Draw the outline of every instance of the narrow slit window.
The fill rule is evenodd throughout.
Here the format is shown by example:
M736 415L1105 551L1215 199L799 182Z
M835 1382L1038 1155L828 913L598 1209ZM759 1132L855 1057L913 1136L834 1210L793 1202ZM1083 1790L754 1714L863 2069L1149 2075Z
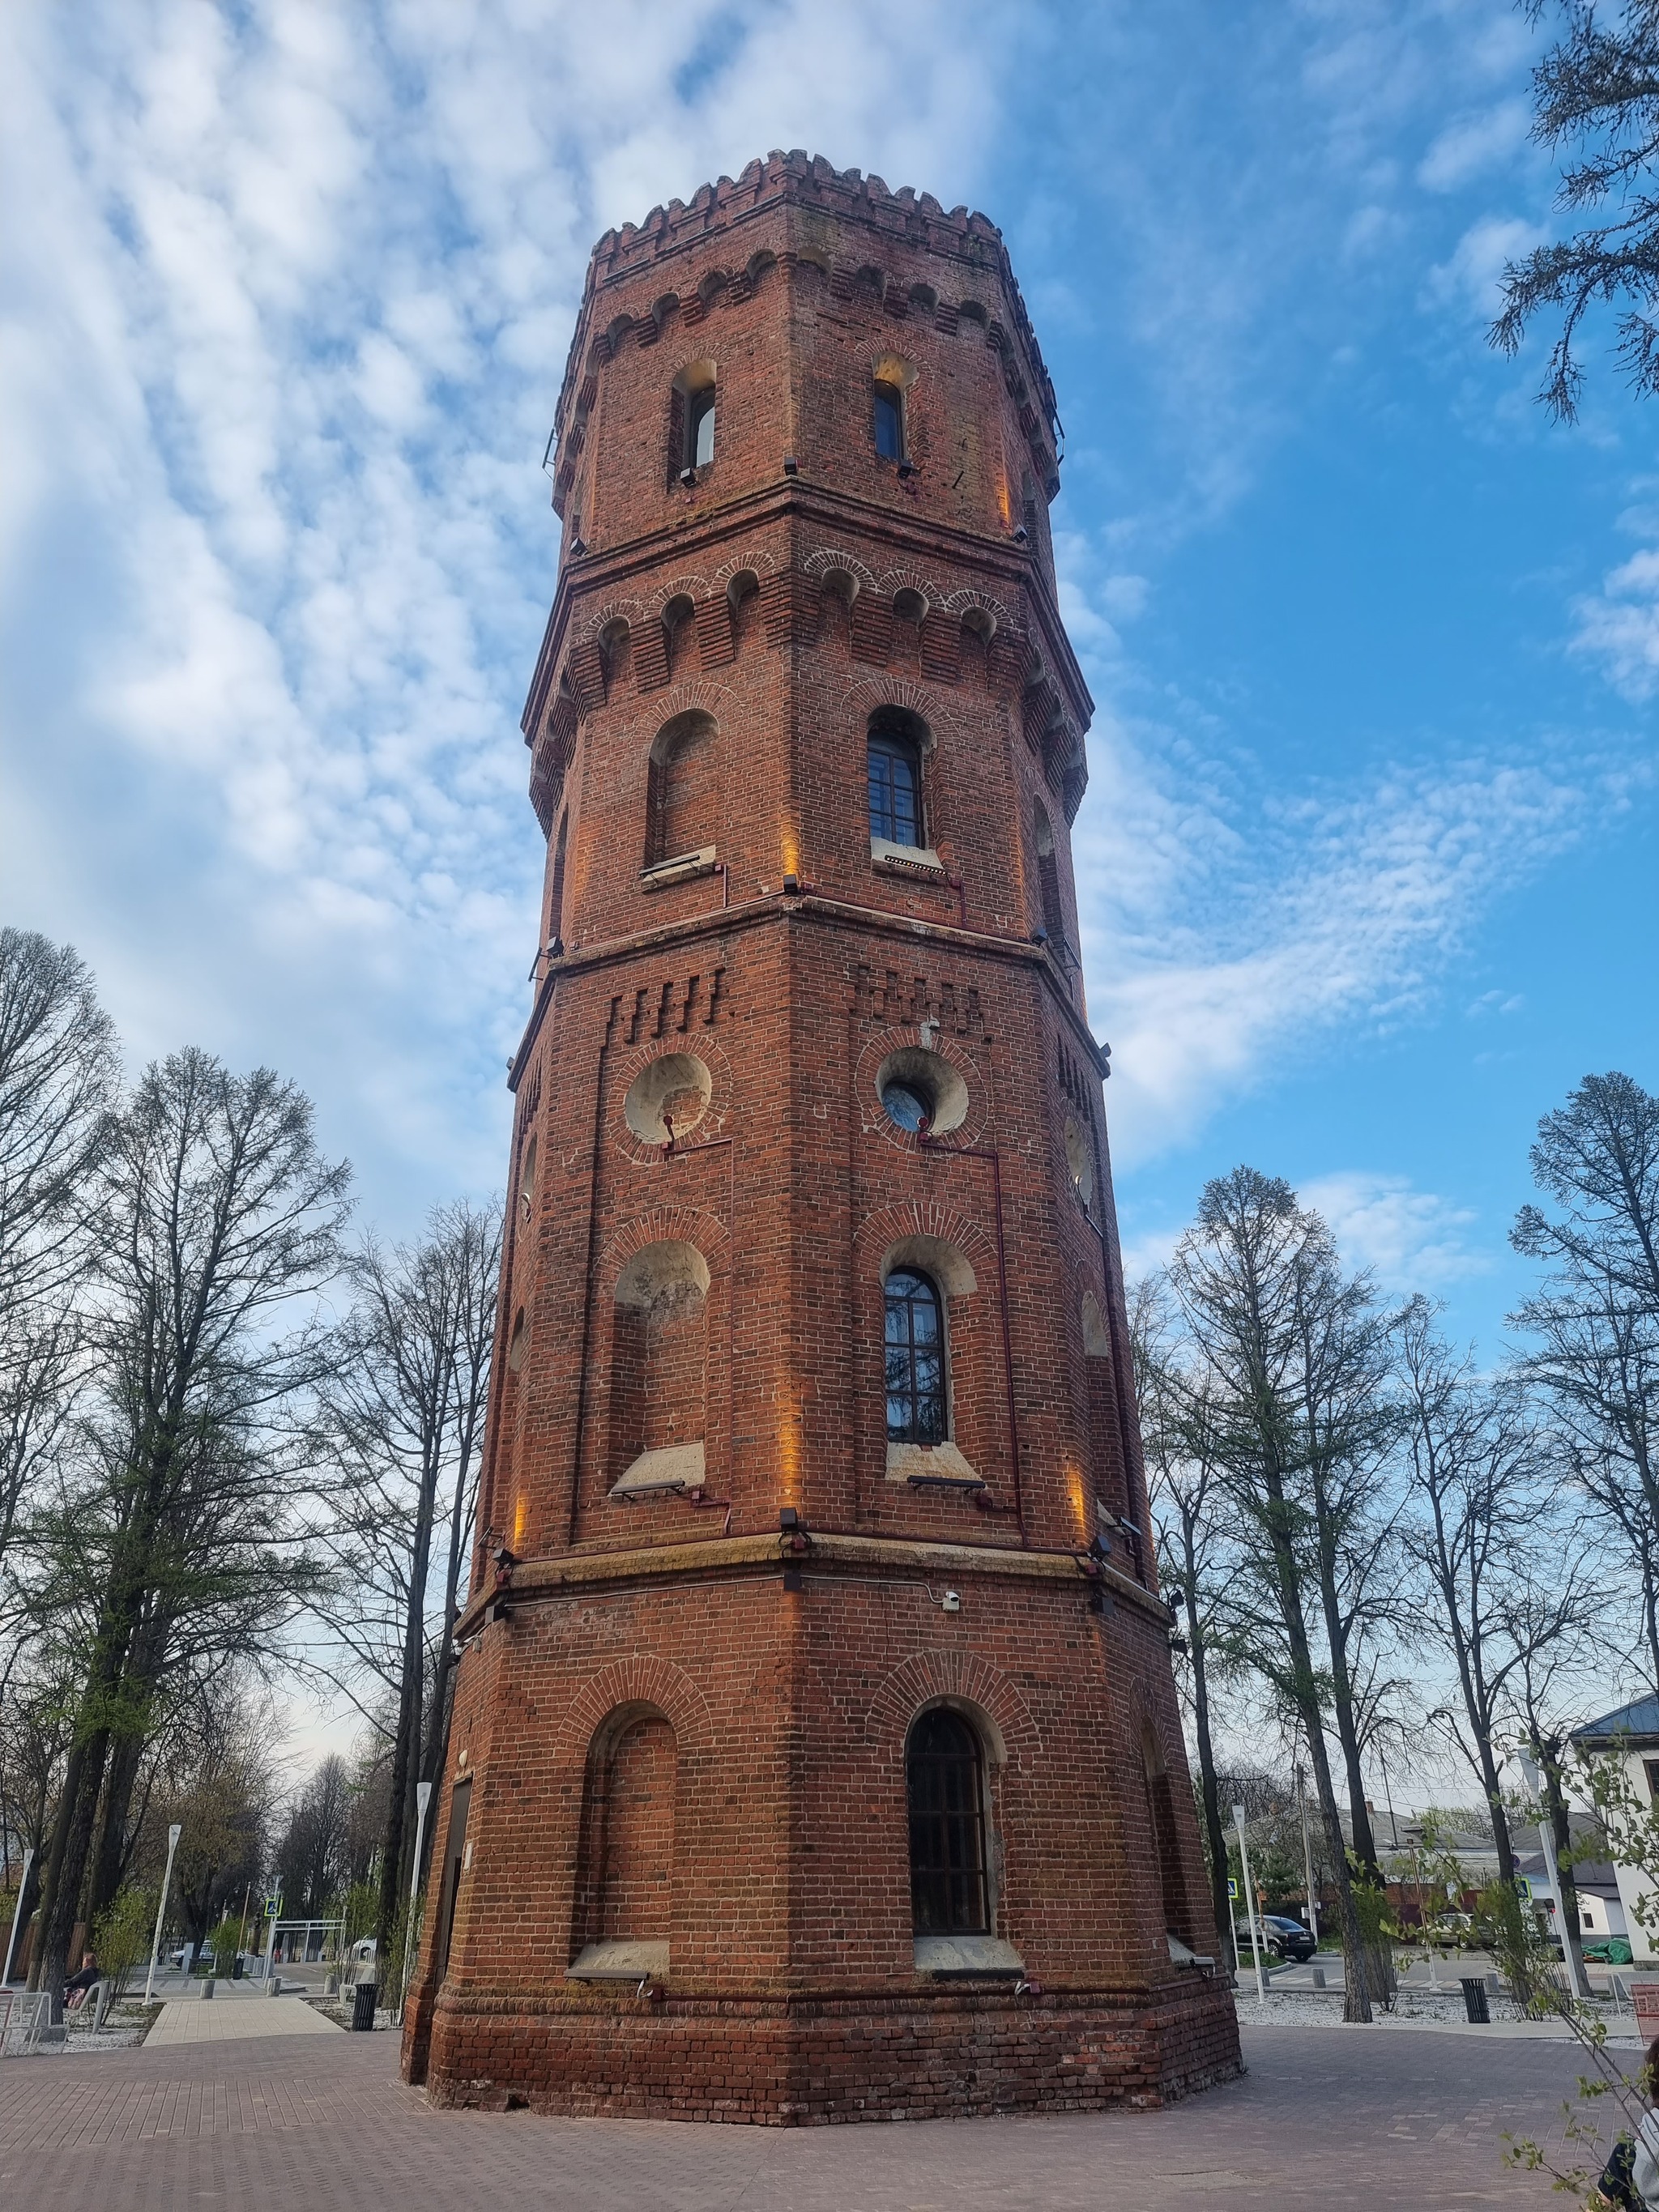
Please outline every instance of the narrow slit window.
M890 1443L932 1446L946 1440L944 1323L939 1292L930 1279L918 1271L898 1267L889 1276L885 1288L884 1352L887 1437Z
M884 380L878 380L874 386L873 422L875 447L878 457L897 462L904 458L902 396L897 386Z
M918 1936L990 1932L986 1865L982 1759L976 1733L962 1716L943 1706L921 1714L912 1729L907 1750L907 1784L914 1931Z

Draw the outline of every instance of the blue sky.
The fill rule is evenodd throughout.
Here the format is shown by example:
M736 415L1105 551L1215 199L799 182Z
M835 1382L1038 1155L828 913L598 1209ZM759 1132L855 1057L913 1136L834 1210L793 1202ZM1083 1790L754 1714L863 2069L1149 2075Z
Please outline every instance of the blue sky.
M1541 41L1506 0L1170 0L1144 5L611 4L399 0L337 5L15 0L0 19L9 206L0 371L0 668L4 915L82 947L137 1059L187 1040L292 1073L318 1099L325 1142L357 1163L366 1214L401 1233L436 1199L499 1183L507 1124L501 1069L523 1020L541 860L516 720L554 578L556 526L538 467L592 239L770 148L795 146L985 209L1004 228L1057 385L1069 446L1055 524L1066 612L1097 702L1089 795L1076 828L1093 1020L1115 1048L1109 1100L1126 1242L1141 1263L1167 1251L1206 1176L1244 1158L1294 1180L1390 1289L1430 1288L1491 1355L1525 1276L1504 1247L1534 1123L1584 1072L1619 1065L1655 1087L1652 704L1659 679L1659 408L1630 401L1593 337L1584 422L1554 430L1532 401L1538 358L1504 363L1483 343L1498 269L1548 227L1553 173L1525 139L1527 72Z

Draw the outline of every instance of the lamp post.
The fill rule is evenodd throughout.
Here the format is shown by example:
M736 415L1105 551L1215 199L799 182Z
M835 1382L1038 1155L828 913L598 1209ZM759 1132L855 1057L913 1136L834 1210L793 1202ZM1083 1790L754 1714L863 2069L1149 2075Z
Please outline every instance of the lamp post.
M1319 1938L1318 1907L1315 1885L1310 1836L1305 1794L1304 1771L1298 1762L1294 1770L1299 1805L1304 1853L1304 1868L1309 1926L1316 1943Z
M21 1875L5 1957L4 1970L0 1975L0 1990L9 1982L21 1910L31 1869L36 1855L35 1848L31 1846L26 1850Z
M1244 1808L1240 1804L1235 1804L1232 1810L1239 1842L1248 1922L1251 1936L1259 2005L1266 2011L1266 1984L1246 1844Z
M414 1934L415 1903L419 1884L424 1830L433 1786L430 1781L423 1780L416 1783L417 1820L406 1923L402 1984L399 1997L399 2013L410 1976Z
M168 1850L162 1890L157 1913L145 1993L145 2003L150 2002L170 1885L171 1876L175 1854L182 1832L181 1824L172 1824L168 1830Z

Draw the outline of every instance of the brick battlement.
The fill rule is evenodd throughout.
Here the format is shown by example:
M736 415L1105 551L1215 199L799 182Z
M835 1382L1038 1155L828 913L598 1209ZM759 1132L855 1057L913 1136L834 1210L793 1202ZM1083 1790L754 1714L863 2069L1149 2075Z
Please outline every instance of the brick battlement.
M788 204L867 226L887 241L954 260L995 277L1005 289L1012 322L1042 404L1050 437L1058 441L1060 428L1054 391L999 228L984 215L961 204L947 211L933 194L908 186L891 191L883 179L853 168L839 172L824 157L793 149L751 161L736 180L726 175L697 188L688 203L677 198L653 209L642 222L605 232L592 250L555 421L556 433L562 434L592 339L594 301L605 287L706 246L763 210ZM708 291L706 275L685 302L678 293L659 303L701 310ZM731 276L744 273L739 262Z

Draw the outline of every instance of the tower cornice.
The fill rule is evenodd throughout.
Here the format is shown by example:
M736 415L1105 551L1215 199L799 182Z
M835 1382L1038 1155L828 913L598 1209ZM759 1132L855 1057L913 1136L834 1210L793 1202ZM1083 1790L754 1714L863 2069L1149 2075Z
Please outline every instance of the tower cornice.
M1087 731L1095 705L1039 561L1015 544L935 520L907 517L890 507L793 476L605 548L563 560L520 725L527 746L534 744L560 665L571 614L579 603L644 574L659 570L665 557L690 558L787 517L834 529L836 526L890 546L900 558L933 556L962 567L975 567L1006 592L1022 599L1035 616L1043 659L1062 677L1080 733Z

